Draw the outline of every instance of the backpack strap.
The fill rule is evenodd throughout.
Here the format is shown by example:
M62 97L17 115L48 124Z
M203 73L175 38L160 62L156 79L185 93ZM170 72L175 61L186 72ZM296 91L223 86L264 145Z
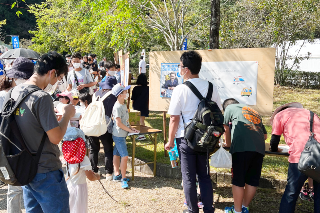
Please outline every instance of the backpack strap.
M76 73L75 74L75 70L73 70L74 77L76 85L79 86L79 84Z
M207 82L209 83L209 86L206 98L207 100L211 100L213 91L213 84L211 82Z
M200 98L200 102L203 98L204 99L200 92L198 90L191 82L187 81L186 81L182 84L184 84L189 87L194 94L198 97L199 100Z
M7 116L11 115L25 98L32 93L38 91L42 89L38 88L32 88L29 86L24 89L22 95L21 93L16 101L15 101L11 98L12 92L14 88L10 89L10 90L8 93L7 100L5 101L2 113L3 116ZM7 109L11 109L9 111L5 110Z
M311 110L310 113L310 133L313 134L313 126L314 118L314 114Z
M104 101L108 96L112 94L112 91L107 92L104 96L103 96L99 98L99 101Z

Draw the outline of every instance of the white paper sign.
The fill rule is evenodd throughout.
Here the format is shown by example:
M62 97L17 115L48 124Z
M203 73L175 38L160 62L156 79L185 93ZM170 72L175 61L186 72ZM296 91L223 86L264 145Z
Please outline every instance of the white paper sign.
M230 61L226 62L203 62L201 70L199 74L200 78L210 81L218 90L219 94L221 98L221 103L228 98L234 98L243 104L252 105L256 105L257 89L258 65L258 61Z

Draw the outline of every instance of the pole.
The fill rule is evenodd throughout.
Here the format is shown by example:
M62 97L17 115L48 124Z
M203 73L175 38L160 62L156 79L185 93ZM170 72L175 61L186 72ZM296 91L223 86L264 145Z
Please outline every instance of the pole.
M166 113L167 112L163 111L163 130L164 142L164 146L167 142L167 133L166 128L167 124L166 119ZM164 152L165 157L168 157L168 153L166 149Z

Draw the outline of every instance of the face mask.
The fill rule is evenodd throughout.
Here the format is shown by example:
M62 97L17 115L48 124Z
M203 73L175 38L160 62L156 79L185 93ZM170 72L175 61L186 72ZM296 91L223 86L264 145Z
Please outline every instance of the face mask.
M22 84L26 82L28 80L22 79L17 79L15 80L14 80L16 85Z
M109 75L114 76L116 73L116 71L108 71Z
M129 96L129 94L127 92L126 95L125 100L128 100Z
M81 63L73 63L73 67L76 69L80 68L81 67Z
M58 79L54 85L53 85L50 83L51 79L51 74L50 76L49 83L46 87L45 89L44 87L44 91L50 94L53 94L55 91L57 87L60 82ZM57 77L57 75L55 72L55 76Z
M179 73L182 78L184 78L184 77L186 73L183 75L182 76L181 67L180 65L179 69Z
M80 63L83 63L85 61L81 60Z

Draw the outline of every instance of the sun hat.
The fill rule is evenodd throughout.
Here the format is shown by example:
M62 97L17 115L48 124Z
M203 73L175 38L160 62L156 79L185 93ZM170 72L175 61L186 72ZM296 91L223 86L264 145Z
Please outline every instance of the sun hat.
M70 100L71 102L73 100L72 93L68 91L64 91L64 92L57 94L57 97L63 96L67 96Z
M80 137L75 140L71 141L64 141L62 145L62 150L64 159L69 163L72 164L81 163L83 160L85 156L86 152L86 148L84 140Z
M275 115L280 112L288 108L303 108L303 105L301 103L297 102L290 102L292 103L288 103L281 106L276 109L273 113L270 120L271 125L272 125Z
M117 81L115 77L113 76L106 76L105 80L104 82L100 82L99 85L101 88L102 89L112 89L117 83Z
M32 75L34 71L34 63L29 59L23 57L19 57L14 60L11 68L6 71L6 76L10 78L16 78L29 79Z
M126 87L124 87L124 86L120 84L116 84L112 89L112 94L117 97L118 97L118 94L119 96L122 92L131 88L131 85L130 85Z

